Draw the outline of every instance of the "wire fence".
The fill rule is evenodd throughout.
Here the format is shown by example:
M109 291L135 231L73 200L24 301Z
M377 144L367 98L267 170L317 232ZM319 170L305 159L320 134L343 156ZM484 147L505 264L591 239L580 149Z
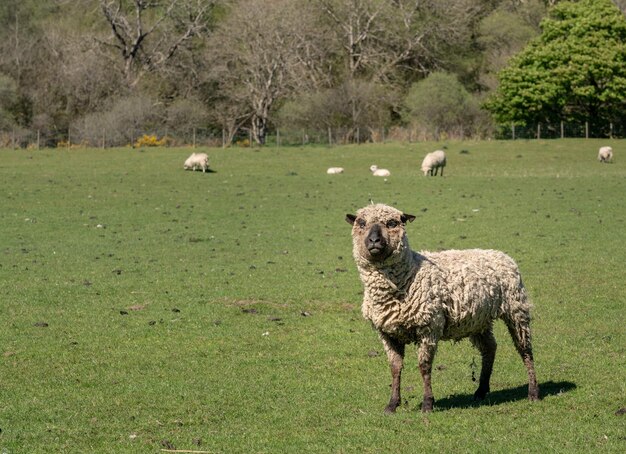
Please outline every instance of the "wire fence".
M322 130L273 129L265 139L265 146L290 146L360 144L366 143L440 141L449 140L481 139L518 140L573 138L612 138L617 139L626 137L626 122L619 122L602 125L593 125L589 123L570 123L562 122L558 124L539 124L527 126L513 124L499 125L487 135L479 136L466 136L461 133L434 132L414 128L392 127L340 128L329 128ZM122 147L139 148L153 146L222 147L255 147L255 141L250 131L246 129L228 132L214 128L189 128L185 130L169 130L165 128L147 129L139 127L130 127L124 131L110 131L103 129L95 133L86 134L79 129L70 127L64 132L55 132L14 128L10 130L0 130L0 148L27 148L31 149L54 148L95 147L101 148Z
M602 124L561 122L557 123L539 123L531 126L510 124L511 125L499 125L495 134L495 138L507 140L524 139L547 139L570 138L622 138L626 137L626 122L622 121L621 122Z

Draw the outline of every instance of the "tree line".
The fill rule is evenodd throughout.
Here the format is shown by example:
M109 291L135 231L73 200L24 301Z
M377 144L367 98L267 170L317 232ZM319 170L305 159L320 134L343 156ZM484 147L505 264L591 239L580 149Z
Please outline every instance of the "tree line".
M11 131L12 139L40 134L44 145L54 146L62 140L97 145L105 140L112 144L130 144L136 131L169 131L188 136L200 128L230 144L241 135L263 145L271 130L343 131L338 141L365 141L382 128L406 127L422 138L455 137L494 137L499 124L576 121L620 125L625 113L625 36L624 1L584 0L575 3L544 0L161 0L3 0L0 6L0 131Z

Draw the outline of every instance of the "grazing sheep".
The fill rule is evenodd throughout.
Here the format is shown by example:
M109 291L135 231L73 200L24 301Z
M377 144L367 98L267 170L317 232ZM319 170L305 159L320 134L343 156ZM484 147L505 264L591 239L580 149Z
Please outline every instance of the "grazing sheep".
M387 177L391 175L390 171L386 169L381 169L376 165L372 165L371 167L370 165L370 170L373 174L373 176Z
M194 170L194 171L198 168L202 169L203 173L206 172L209 166L208 155L205 153L192 153L187 159L184 164L183 168L186 170Z
M344 172L344 168L340 167L331 167L327 169L327 174L340 174Z
M441 169L441 177L443 174L444 168L446 164L446 153L442 150L437 150L427 154L424 159L421 166L421 170L423 171L425 176L428 174L436 176L440 167Z
M496 350L496 343L492 329L493 320L499 318L504 320L527 369L529 379L528 396L530 400L539 400L539 391L535 373L531 345L529 304L517 264L503 252L491 250L451 250L439 252L415 252L410 249L405 230L405 224L416 218L382 203L361 208L355 215L348 214L345 219L352 225L353 253L364 289L362 312L378 332L389 361L392 378L391 398L384 411L392 414L400 404L400 379L406 343L417 343L419 367L424 383L423 411L432 411L434 401L431 385L431 372L438 340L459 340L467 336L482 355L482 364L479 385L474 395L475 400L483 399L490 390L489 383Z
M599 148L598 157L598 161L607 163L611 161L612 161L613 153L612 147L608 146L604 146Z

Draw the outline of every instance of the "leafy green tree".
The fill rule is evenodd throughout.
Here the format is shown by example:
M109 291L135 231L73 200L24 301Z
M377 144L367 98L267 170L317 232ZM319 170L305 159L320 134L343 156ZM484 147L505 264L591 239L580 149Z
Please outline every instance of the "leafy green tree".
M524 125L537 123L578 122L589 122L595 135L604 135L610 123L623 118L626 113L626 18L610 0L582 0L578 2L563 2L556 5L542 23L542 34L535 39L499 73L500 86L484 106L492 112L498 122L512 122Z

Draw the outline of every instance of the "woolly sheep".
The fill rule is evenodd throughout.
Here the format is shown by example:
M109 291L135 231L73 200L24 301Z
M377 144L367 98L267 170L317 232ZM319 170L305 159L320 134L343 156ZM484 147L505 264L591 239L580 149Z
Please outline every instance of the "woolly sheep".
M612 160L613 152L612 147L608 146L604 146L599 148L598 157L598 161L607 163Z
M423 379L424 391L422 411L431 411L434 403L431 381L431 372L438 340L458 340L467 337L481 353L482 363L479 385L474 395L475 400L483 399L490 390L489 383L496 350L496 343L492 329L493 320L503 318L526 367L529 381L528 394L529 400L539 400L539 390L535 374L531 342L529 303L518 268L514 260L502 252L491 250L450 250L439 252L415 252L410 249L405 230L406 223L416 218L382 203L361 208L355 215L348 214L345 219L352 225L353 254L364 288L362 311L364 317L370 321L381 339L389 361L392 378L391 398L384 411L392 414L401 403L400 380L406 343L417 343L419 367Z
M373 174L373 176L387 177L391 175L390 171L386 169L381 169L376 165L372 165L371 167L370 165L370 170Z
M186 170L194 170L194 171L198 168L202 169L203 173L207 170L209 166L208 155L205 153L192 153L187 159L184 164L183 168Z
M344 168L340 167L331 167L327 169L327 174L340 174L344 172Z
M425 177L427 174L436 176L440 167L441 169L441 177L443 174L444 168L446 164L446 153L442 150L437 150L427 154L423 160L421 167L421 169L424 173Z

